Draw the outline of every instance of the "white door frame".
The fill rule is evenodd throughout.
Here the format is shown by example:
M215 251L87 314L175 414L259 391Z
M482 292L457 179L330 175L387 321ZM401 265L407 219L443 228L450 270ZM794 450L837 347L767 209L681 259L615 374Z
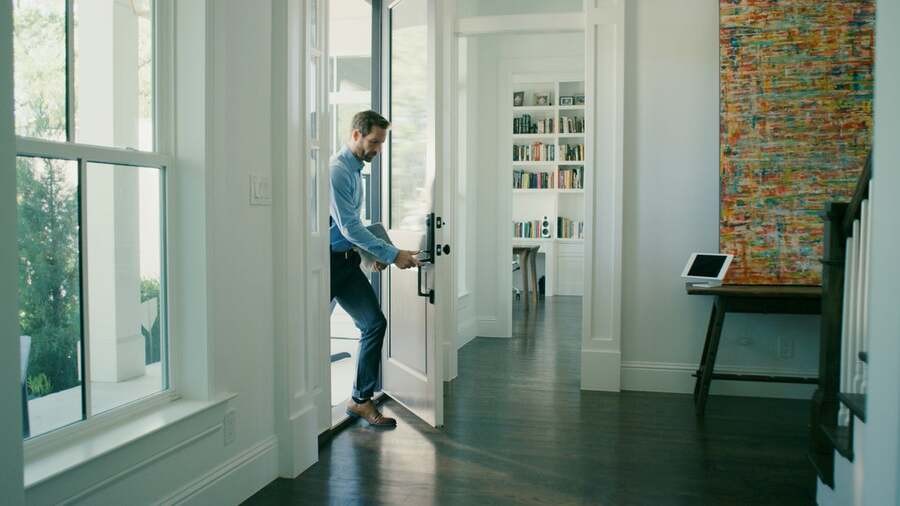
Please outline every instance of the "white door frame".
M318 231L314 231L310 219L308 199L311 189L309 155L306 142L308 125L307 78L309 42L307 32L308 0L275 0L273 4L272 80L273 206L273 247L275 347L274 368L275 427L279 448L279 476L292 479L318 460L318 435L331 426L329 349L330 327L328 300L330 295L327 241L328 193L327 156L320 156L317 168L319 211ZM320 146L328 146L327 114L319 113ZM326 30L327 0L319 0L318 29ZM318 85L322 91L327 59L327 48L323 43ZM317 111L327 111L324 101L320 99Z
M586 137L586 164L591 169L585 171L585 279L583 303L581 367L581 388L585 390L619 391L621 387L622 214L623 210L624 60L625 0L585 0L583 14L527 15L499 16L456 19L450 18L444 21L453 24L453 37L509 33L557 33L583 31L585 40L585 65L586 125L591 135ZM451 78L449 96L455 96L457 83ZM452 61L456 61L457 44L451 44ZM453 189L458 180L455 176L456 164L452 162L450 171L454 172ZM444 109L445 115L456 115L455 108ZM454 129L452 147L456 147L458 140Z

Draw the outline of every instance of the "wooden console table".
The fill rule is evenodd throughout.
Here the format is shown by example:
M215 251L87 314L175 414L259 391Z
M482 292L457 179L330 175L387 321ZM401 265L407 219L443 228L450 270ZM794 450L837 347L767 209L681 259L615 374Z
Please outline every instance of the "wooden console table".
M822 288L817 286L726 285L716 287L698 287L688 284L686 288L689 295L712 295L714 299L703 350L698 369L695 374L694 401L697 415L703 417L705 410L705 406L709 393L710 384L713 379L747 381L814 384L818 383L818 378L715 373L714 367L726 313L802 314L807 315L821 314L821 304Z

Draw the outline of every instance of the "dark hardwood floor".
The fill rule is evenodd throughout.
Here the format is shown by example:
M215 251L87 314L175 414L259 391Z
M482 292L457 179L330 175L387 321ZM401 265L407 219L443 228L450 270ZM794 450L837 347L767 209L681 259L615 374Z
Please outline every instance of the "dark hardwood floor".
M311 504L487 505L496 504L684 505L814 505L815 474L806 460L808 401L712 396L703 422L695 417L691 395L630 392L616 393L582 392L579 388L580 354L579 330L581 310L580 298L555 297L530 310L516 302L513 339L477 338L459 352L459 378L445 388L445 428L434 430L388 399L383 408L387 415L397 417L400 426L394 431L378 431L356 422L320 448L320 461L295 480L276 480L245 503L250 505Z

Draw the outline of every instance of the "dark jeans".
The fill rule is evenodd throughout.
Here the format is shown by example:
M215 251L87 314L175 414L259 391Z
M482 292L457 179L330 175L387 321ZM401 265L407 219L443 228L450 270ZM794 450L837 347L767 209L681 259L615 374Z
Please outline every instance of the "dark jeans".
M357 363L357 374L353 387L352 396L357 399L367 400L372 397L378 386L381 361L381 350L387 326L387 322L383 314L374 290L366 276L360 269L360 256L355 252L345 253L331 253L331 279L330 288L332 300L336 300L353 319L355 324L361 333Z

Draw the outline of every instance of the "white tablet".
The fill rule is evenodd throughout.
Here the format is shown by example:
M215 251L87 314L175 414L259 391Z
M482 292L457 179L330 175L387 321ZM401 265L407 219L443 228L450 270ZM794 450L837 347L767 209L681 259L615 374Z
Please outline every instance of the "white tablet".
M733 255L716 253L693 253L690 257L681 276L688 282L695 283L705 283L709 286L717 286L721 284L733 259Z

